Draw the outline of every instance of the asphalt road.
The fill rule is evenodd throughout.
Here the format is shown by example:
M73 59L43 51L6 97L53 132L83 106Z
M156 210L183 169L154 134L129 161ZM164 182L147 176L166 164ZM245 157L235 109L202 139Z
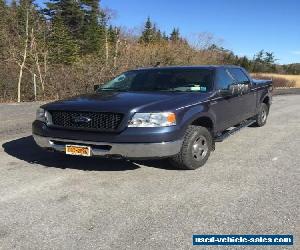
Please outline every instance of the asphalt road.
M196 171L181 171L172 169L166 161L134 163L118 160L114 160L72 157L57 153L44 152L35 145L30 134L30 124L34 117L38 104L28 103L18 105L14 104L0 104L0 197L0 249L183 249L198 248L192 246L192 234L293 234L295 238L294 249L300 249L299 241L300 233L300 198L300 95L295 95L275 97L267 125L262 128L248 127L218 145L204 167Z

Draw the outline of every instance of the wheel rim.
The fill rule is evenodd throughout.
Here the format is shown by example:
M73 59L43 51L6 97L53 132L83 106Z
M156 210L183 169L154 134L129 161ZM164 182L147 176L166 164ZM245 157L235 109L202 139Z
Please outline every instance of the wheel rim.
M200 161L204 159L208 152L208 146L206 138L203 136L199 136L194 142L192 148L192 154L194 159L198 161Z
M265 122L267 117L267 113L265 109L262 110L261 119L263 123Z

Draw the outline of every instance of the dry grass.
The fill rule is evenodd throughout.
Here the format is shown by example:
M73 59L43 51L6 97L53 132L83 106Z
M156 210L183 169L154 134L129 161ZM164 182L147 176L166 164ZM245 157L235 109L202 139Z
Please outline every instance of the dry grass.
M295 83L295 87L296 87L300 88L300 75L287 75L283 74L267 73L259 73L259 75L262 75L266 77L275 78L282 78L287 79L287 80Z

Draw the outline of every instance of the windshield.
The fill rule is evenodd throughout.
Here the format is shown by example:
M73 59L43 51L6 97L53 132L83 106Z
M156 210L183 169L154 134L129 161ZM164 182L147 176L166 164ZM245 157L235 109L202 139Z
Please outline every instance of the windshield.
M150 69L129 71L122 74L105 84L100 87L97 91L170 91L193 92L207 92L212 90L212 79L213 71L210 69L201 69L197 68L193 69L178 68L174 69L161 69Z

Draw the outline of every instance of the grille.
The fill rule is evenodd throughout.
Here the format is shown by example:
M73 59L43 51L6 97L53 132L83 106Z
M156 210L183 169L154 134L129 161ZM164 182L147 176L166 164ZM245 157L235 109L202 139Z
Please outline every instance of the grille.
M89 112L57 111L50 111L52 118L52 125L62 127L64 128L90 130L108 131L112 131L116 130L122 121L123 115L118 113L100 112Z

